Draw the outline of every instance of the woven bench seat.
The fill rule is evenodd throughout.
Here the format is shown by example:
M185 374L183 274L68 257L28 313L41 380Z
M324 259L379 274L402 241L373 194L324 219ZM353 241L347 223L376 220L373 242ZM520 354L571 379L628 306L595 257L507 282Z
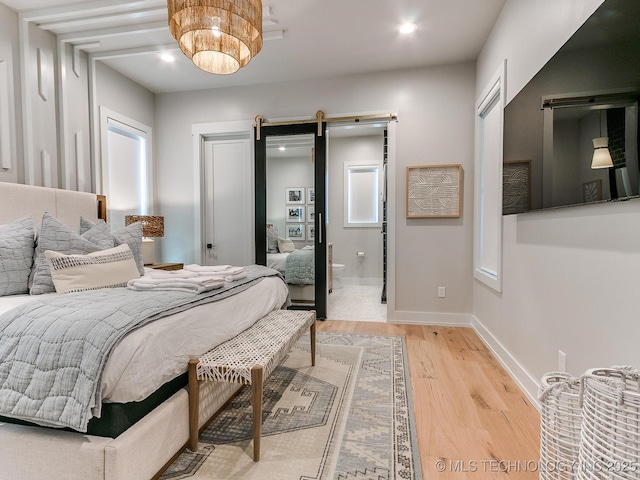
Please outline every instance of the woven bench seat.
M311 354L311 364L315 366L315 311L289 310L275 310L235 337L217 346L200 357L189 361L189 407L190 429L190 449L195 453L198 449L199 391L198 381L219 381L252 386L253 431L254 461L260 461L260 443L262 423L262 398L264 381L280 363L308 328L310 332Z

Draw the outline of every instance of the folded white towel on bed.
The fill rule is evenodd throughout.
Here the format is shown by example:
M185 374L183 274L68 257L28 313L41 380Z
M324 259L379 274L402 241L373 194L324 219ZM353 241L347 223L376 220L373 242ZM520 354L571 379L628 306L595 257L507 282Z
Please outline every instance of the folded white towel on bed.
M229 282L246 278L245 267L237 267L229 265L205 266L194 264L184 266L184 271L194 273L198 275L218 276Z
M134 290L177 290L197 293L201 293L222 287L225 283L225 279L218 276L195 275L190 277L183 275L177 275L152 274L128 281L127 287Z

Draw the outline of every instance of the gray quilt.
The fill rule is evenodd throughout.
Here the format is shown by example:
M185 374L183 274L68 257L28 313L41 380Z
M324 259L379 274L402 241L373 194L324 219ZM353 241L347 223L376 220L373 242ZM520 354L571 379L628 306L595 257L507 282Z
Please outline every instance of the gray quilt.
M108 356L117 343L128 333L152 321L201 304L219 300L245 290L266 276L280 275L277 271L257 265L246 267L247 279L226 283L223 288L199 294L176 291L136 291L124 288L97 290L66 294L40 299L15 308L0 316L0 415L32 422L43 426L68 427L85 433L91 416L99 417L101 412L101 375Z
M288 284L300 284L302 285L315 283L315 258L313 249L307 250L300 250L296 249L287 256L285 263L285 279Z

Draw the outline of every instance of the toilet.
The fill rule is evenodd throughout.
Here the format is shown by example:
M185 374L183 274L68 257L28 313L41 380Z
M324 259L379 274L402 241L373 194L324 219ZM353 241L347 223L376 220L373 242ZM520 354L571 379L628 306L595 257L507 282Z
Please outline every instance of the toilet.
M337 263L332 263L331 267L332 269L332 278L334 283L336 287L340 285L339 279L340 279L344 272L346 268L346 265Z

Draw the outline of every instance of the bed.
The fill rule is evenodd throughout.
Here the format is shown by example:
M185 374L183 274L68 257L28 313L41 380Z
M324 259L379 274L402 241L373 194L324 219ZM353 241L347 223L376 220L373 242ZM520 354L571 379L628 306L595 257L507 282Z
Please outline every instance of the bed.
M66 429L24 424L24 419L0 421L0 461L3 476L14 479L54 478L100 480L136 480L153 478L177 456L187 444L189 436L188 403L185 372L189 358L200 355L225 339L236 335L273 309L281 308L287 301L288 290L279 275L269 275L257 281L250 281L244 286L216 301L202 302L164 314L126 334L111 350L100 378L100 418L92 417L84 429ZM6 225L26 215L31 215L36 231L45 211L70 228L80 231L80 217L97 225L100 216L104 217L105 205L93 194L6 183L0 183L0 225ZM236 385L207 382L200 387L201 409L199 425L203 425L238 390ZM66 302L84 296L81 292L72 294L46 293L39 295L17 294L0 296L0 314L42 303ZM103 420L126 409L125 422ZM109 294L130 290L113 288Z
M292 302L302 304L315 302L315 262L314 247L309 245L297 250L292 241L278 236L277 230L270 223L267 227L267 266L280 272L284 277L290 292Z

